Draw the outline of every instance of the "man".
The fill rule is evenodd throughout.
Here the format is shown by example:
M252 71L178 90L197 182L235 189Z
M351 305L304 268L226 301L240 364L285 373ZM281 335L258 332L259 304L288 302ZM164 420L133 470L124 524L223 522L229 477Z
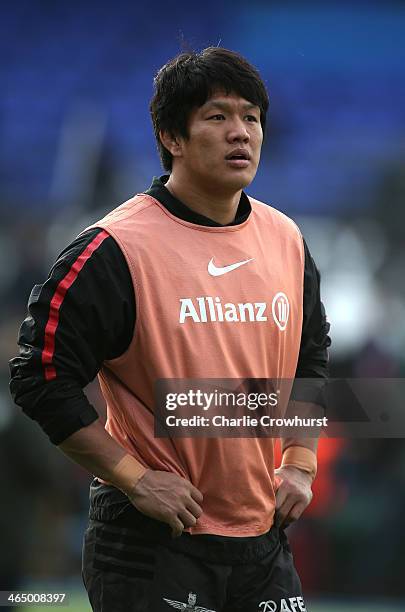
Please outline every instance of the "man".
M247 196L242 190L253 181L259 162L268 105L266 89L256 70L242 56L222 48L209 48L199 53L183 53L166 64L156 76L151 114L162 162L169 175L154 180L150 189L123 204L78 237L62 253L44 284L34 287L29 302L29 314L20 331L21 355L11 361L13 397L28 415L38 421L53 443L96 476L91 487L90 520L84 542L83 577L94 610L164 611L171 608L215 611L306 610L299 582L283 527L298 518L311 500L311 484L316 472L316 440L283 439L283 461L275 479L272 438L154 438L154 385L157 379L263 378L326 377L328 328L319 295L319 274L296 225L283 214ZM180 309L184 303L194 305L210 298L228 305L262 303L268 315L216 317L207 306L200 317ZM107 406L106 429L81 390L97 373ZM283 300L277 315L278 296Z

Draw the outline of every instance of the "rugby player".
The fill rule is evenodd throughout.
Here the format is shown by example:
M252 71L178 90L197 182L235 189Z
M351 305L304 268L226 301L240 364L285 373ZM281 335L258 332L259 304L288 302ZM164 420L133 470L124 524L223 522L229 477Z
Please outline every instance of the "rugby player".
M90 516L83 547L83 579L94 611L168 611L172 608L205 611L305 610L305 604L284 527L299 518L312 499L311 485L316 473L316 439L292 438L282 439L283 463L275 471L272 438L154 438L154 382L159 379L327 377L328 325L320 298L319 273L296 224L284 214L244 193L258 169L269 101L265 86L256 69L240 55L222 48L208 48L199 53L183 52L161 68L156 77L150 113L165 175L154 179L150 188L128 200L78 236L60 255L45 282L33 288L19 338L20 355L11 360L11 390L16 403L43 428L53 444L95 476L90 489ZM108 409L105 428L82 390L97 374Z

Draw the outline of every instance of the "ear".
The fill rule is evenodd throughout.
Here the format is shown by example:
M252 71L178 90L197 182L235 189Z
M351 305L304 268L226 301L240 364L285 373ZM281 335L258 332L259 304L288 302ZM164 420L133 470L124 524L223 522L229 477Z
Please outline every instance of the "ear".
M159 135L161 142L166 149L171 153L173 157L181 157L182 151L181 143L180 139L175 136L167 131L159 131Z

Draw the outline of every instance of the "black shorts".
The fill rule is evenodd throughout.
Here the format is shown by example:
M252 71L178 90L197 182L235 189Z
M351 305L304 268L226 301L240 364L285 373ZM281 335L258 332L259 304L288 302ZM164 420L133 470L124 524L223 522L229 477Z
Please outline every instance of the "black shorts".
M126 501L118 513L119 504L113 505L117 517L110 520L91 518L84 537L82 577L94 612L167 612L171 610L225 612L306 612L306 607L302 595L301 584L294 565L292 555L285 532L276 525L266 534L257 537L241 538L185 534L173 540L168 526L143 515Z

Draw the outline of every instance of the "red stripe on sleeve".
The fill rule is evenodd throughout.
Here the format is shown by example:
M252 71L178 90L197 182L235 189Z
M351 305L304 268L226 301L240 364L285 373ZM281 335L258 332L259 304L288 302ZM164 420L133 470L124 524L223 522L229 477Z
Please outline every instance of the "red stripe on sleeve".
M58 285L50 303L50 308L48 320L45 329L44 348L42 354L42 362L44 369L45 379L49 381L56 378L56 370L52 364L55 348L55 338L56 332L59 322L59 312L67 291L73 284L86 262L102 243L110 235L103 229L87 246L74 262L70 269Z

